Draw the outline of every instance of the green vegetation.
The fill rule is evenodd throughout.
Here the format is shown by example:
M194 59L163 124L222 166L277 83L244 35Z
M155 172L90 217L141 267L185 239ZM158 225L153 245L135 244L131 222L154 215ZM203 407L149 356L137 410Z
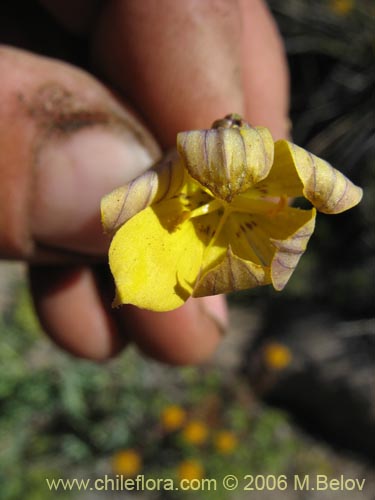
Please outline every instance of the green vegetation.
M34 316L25 285L19 284L15 293L15 302L0 319L0 479L2 500L17 500L21 498L44 500L56 497L56 492L49 492L44 478L75 477L84 478L110 474L112 459L120 450L133 449L139 454L143 465L139 472L148 477L176 477L177 466L186 459L196 459L203 465L205 477L219 478L225 474L270 473L284 473L295 470L295 457L305 445L292 429L286 416L281 412L264 408L252 399L248 388L241 385L241 380L228 380L226 374L216 368L170 368L140 357L132 348L118 358L104 365L72 358L51 344L43 335ZM208 429L207 437L202 444L189 443L181 434L181 430L170 432L162 428L160 417L163 410L171 404L177 404L186 412L188 420L199 419ZM215 448L213 440L215 433L223 429L232 432L236 439L236 444L229 454L221 453ZM319 468L323 459L310 454L308 467L312 470Z

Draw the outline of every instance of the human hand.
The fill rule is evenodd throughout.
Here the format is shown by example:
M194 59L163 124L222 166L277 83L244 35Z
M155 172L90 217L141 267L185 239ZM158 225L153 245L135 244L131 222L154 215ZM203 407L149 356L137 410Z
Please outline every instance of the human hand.
M135 177L151 165L160 153L155 137L163 149L174 145L177 131L208 127L216 118L237 111L254 124L267 126L277 139L287 134L287 74L281 44L271 18L261 0L230 2L226 0L149 1L119 0L102 3L88 0L66 1L53 0L44 3L66 30L85 36L91 53L90 68L108 83L107 87L88 74L64 63L5 46L0 49L1 98L0 117L0 255L9 258L20 258L30 262L30 280L37 311L44 328L57 343L77 355L95 359L106 359L130 342L135 342L145 352L158 359L173 363L202 362L211 354L227 321L224 299L219 296L189 300L182 308L166 313L157 313L126 306L111 312L110 299L113 294L111 278L104 275L97 263L106 255L109 242L102 233L99 214L100 199L104 194ZM20 45L27 49L31 40L21 41Z

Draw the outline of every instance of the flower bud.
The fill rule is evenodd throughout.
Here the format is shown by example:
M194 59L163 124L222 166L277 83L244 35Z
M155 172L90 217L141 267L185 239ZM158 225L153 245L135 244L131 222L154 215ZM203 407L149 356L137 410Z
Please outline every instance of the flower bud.
M189 174L203 186L207 188L213 195L230 203L234 196L247 190L267 176L273 163L274 147L273 139L268 129L261 127L252 127L236 115L230 115L222 120L216 121L211 129L206 130L188 131L179 133L177 137L177 149Z

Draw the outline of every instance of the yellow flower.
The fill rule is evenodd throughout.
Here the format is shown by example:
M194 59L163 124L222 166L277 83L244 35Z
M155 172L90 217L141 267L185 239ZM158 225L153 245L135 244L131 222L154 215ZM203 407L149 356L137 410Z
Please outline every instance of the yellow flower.
M136 475L140 471L142 467L142 460L140 455L134 449L130 449L118 451L113 457L112 460L112 468L114 473L123 475L128 477L132 477Z
M330 4L332 9L336 14L344 16L348 14L353 10L354 6L354 0L331 0Z
M272 342L265 346L263 354L264 354L264 360L267 366L273 369L277 370L281 370L288 366L292 359L292 354L288 347L280 343Z
M105 231L114 233L109 253L109 264L117 286L114 306L126 303L157 311L167 311L179 307L191 296L198 297L240 290L273 283L275 290L283 290L301 256L314 229L316 209L305 210L289 207L289 200L296 197L304 197L323 213L339 213L359 203L363 191L326 162L284 139L274 142L268 129L259 127L253 128L236 115L230 115L224 119L214 123L212 129L178 133L177 152L173 151L151 170L105 197L102 202L102 219Z
M207 439L208 433L208 429L205 423L199 420L192 420L187 424L183 430L182 435L184 440L188 443L195 445L200 445L204 443Z
M177 474L180 480L185 479L190 480L203 478L204 474L204 469L199 461L190 459L191 460L186 460L180 463L177 470Z
M169 431L174 431L182 427L186 419L186 413L184 409L179 406L175 405L170 405L164 409L161 415L161 421L164 428Z
M228 454L232 453L238 444L237 438L233 432L224 430L217 433L214 439L214 446L218 452L224 454Z

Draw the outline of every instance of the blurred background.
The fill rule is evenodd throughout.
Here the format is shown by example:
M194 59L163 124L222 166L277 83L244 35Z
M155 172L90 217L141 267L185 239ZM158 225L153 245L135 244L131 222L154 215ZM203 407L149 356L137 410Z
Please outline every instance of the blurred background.
M374 489L375 412L374 233L375 196L373 114L375 6L373 0L269 0L285 41L291 73L293 138L296 143L323 157L365 189L362 204L347 213L329 217L319 214L317 228L306 253L282 295L266 288L230 296L231 328L211 364L198 368L171 368L143 358L133 349L104 365L74 359L51 344L42 333L33 312L22 265L0 262L0 500L46 500L54 498L92 499L101 498L159 498L157 492L140 494L48 491L45 478L95 478L105 475L188 478L278 474L324 474L335 477L367 478L364 492L257 491L252 499L372 499ZM160 499L198 498L233 499L249 498L248 492L176 492L161 492Z

